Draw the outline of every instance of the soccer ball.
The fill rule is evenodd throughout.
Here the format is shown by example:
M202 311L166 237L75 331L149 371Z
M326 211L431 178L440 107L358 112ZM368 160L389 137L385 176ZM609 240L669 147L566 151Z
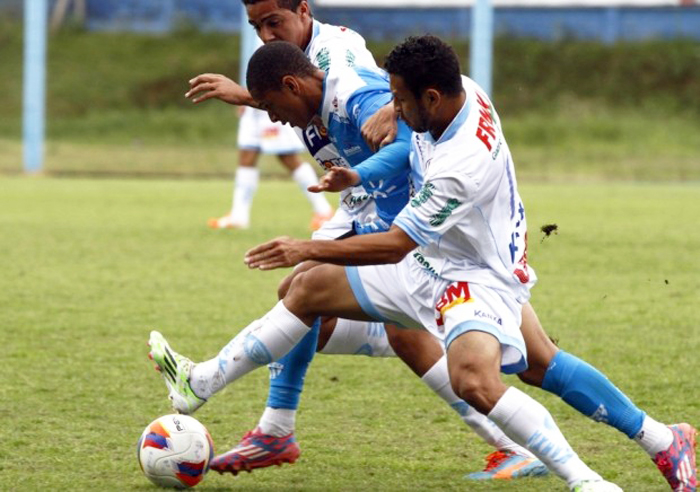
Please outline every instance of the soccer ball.
M160 487L186 488L193 487L201 481L208 470L210 461L214 454L213 442L206 428L198 421L190 416L175 414L161 416L149 424L142 433L137 446L137 455L141 469L149 480Z

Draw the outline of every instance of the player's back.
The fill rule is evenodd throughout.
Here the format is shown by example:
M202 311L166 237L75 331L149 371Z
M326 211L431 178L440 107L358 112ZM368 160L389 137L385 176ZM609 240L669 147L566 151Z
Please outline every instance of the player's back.
M525 299L536 277L526 262L526 238L527 226L523 204L518 192L512 158L500 126L500 122L491 101L473 81L464 76L463 83L467 97L464 105L436 143L429 133L413 134L412 166L421 168L417 172L422 175L421 192L411 200L407 213L414 214L423 230L418 233L423 237L421 251L441 276L452 279L469 278L471 282L512 290Z

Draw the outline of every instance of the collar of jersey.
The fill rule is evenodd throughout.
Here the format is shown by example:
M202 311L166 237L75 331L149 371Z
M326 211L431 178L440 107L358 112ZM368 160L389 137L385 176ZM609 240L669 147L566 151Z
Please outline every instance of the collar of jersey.
M312 36L305 50L305 54L310 58L310 53L311 45L313 44L313 40L317 37L320 31L320 23L315 19L313 19L312 24Z
M459 129L464 123L466 121L469 114L470 106L470 101L468 94L461 109L447 127L439 139L435 141L430 133L431 132L426 132L426 136L429 142L435 145L448 141L455 136Z

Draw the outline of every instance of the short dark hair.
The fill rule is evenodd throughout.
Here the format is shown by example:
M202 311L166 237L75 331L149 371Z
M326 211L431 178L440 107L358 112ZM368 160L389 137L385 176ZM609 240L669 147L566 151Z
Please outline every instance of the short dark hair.
M247 87L251 93L260 94L265 94L270 91L278 91L282 89L282 78L287 75L292 75L301 77L312 76L317 69L298 46L285 41L273 41L262 46L252 56L248 64L246 79Z
M427 88L434 88L446 95L455 96L461 93L462 89L461 71L458 58L452 47L435 36L429 35L409 37L390 52L385 61L385 68L389 74L400 76L406 85L418 99Z
M295 12L303 0L276 0L278 7L290 10ZM242 0L243 5L253 5L267 0Z

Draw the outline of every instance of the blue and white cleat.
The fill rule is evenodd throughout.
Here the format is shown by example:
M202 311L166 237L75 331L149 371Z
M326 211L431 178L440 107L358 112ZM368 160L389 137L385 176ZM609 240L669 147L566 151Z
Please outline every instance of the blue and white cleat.
M189 359L172 350L163 336L158 331L152 331L148 343L151 349L148 355L156 364L156 370L160 372L169 391L169 398L175 411L182 414L192 414L207 401L198 397L190 387L190 373L195 364Z
M523 456L511 451L499 451L489 454L486 458L487 463L484 470L468 474L464 478L471 480L487 480L510 479L529 477L544 476L549 473L548 468L540 461L535 458Z

